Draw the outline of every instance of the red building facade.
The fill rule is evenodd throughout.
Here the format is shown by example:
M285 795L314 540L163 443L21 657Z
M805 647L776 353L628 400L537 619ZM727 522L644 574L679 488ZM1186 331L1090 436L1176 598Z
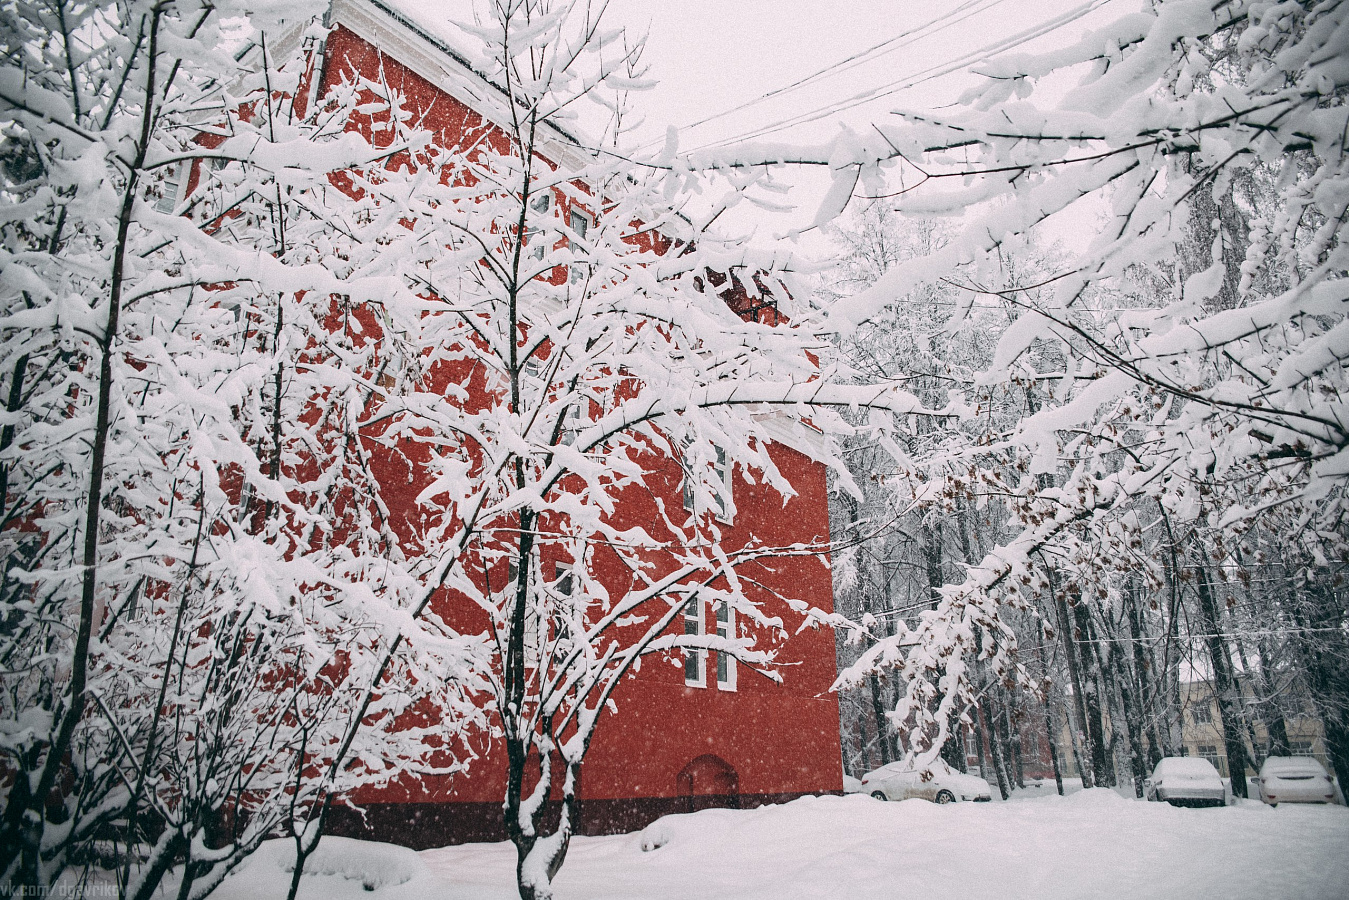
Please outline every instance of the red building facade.
M613 696L617 711L601 718L582 772L579 833L613 833L641 827L662 815L713 806L748 807L842 789L837 698L829 689L836 675L834 635L826 629L807 629L783 645L777 658L780 683L712 651L664 661L652 657ZM349 77L378 78L403 95L445 149L491 138L494 127L480 99L494 88L410 16L371 0L340 0L333 5L323 68L323 88ZM466 775L411 779L353 798L364 812L338 807L329 822L333 833L395 841L416 847L505 838L501 809L506 769L503 748L484 735L470 742L478 756ZM789 498L737 470L726 473L734 497L735 519L723 525L723 539L739 547L752 537L771 546L829 541L825 467L810 457L811 430L784 417L780 440L769 447L771 459L796 492ZM779 596L794 599L826 612L833 610L829 564L817 556L796 556L757 563L747 574L759 585L766 613L791 617ZM626 491L613 515L614 525L650 525L660 519L655 497L674 509L680 505L682 471L676 459L653 459L644 491ZM394 495L406 501L403 509L390 509L392 519L415 519L424 474L409 470L406 458L383 461L386 481L408 486ZM681 620L678 627L712 635L736 626L706 602ZM458 628L474 628L474 612L456 609L449 596L439 613ZM601 580L625 577L616 562L607 568L602 554L593 565ZM734 304L734 282L723 295ZM565 140L558 138L557 153L566 154Z

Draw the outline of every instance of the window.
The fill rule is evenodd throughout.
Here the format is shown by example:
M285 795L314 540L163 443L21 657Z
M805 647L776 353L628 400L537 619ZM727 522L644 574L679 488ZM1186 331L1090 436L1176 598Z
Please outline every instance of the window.
M1201 745L1197 745L1197 756L1207 760L1212 763L1216 767L1220 767L1220 763L1221 755L1215 745Z
M573 595L575 584L575 577L569 563L555 562L553 568L554 576L552 587L556 596L552 599L557 612L550 617L555 635L555 643L558 653L564 655L570 650L570 621L576 611L570 599Z
M716 657L717 684L720 689L727 690L735 690L736 684L736 659L725 652L717 652ZM719 638L734 638L734 613L727 603L722 602L716 605L716 633Z
M705 650L689 648L685 650L685 660L684 665L686 686L705 687L705 676L703 668ZM684 612L684 635L700 635L704 633L703 622L703 602L695 598L686 605Z
M525 604L523 647L526 668L534 668L538 666L540 651L539 609L533 590L527 590ZM507 579L503 587L512 603L516 595L518 571L516 561L512 560L508 565Z
M559 443L567 445L573 444L581 428L581 416L580 403L585 401L576 401L567 406L562 415L561 430L559 434Z
M528 247L527 257L537 260L542 260L546 251L548 244L544 237L544 230L537 226L527 227L521 240L522 247ZM533 211L542 215L548 213L551 207L551 193L546 191L529 200L529 206Z
M712 465L714 476L713 487L712 510L716 517L725 521L729 520L728 509L728 500L731 490L730 473L726 452L722 447L714 445L714 458ZM688 462L686 456L683 465L684 474L683 487L683 504L686 509L697 513L696 476ZM686 448L692 444L686 444Z
M161 213L172 214L178 206L182 190L187 163L183 162L164 167L165 173L160 182L160 196L155 200L154 208Z
M582 241L587 237L590 220L584 213L576 209L572 209L569 218L569 224L571 229ZM572 282L580 280L584 277L586 268L583 264L574 263L571 269L570 278Z
M554 588L559 594L565 597L570 597L573 595L574 583L574 578L570 566L563 563L559 562L555 564L554 571L555 575Z
M587 236L590 222L588 217L581 211L573 209L570 214L569 222L572 230L579 237L584 240Z
M1297 756L1310 757L1314 755L1311 741L1305 741L1289 740L1289 751L1291 756Z
M522 246L528 248L527 257L537 260L542 260L546 249L546 243L543 238L543 231L538 228L530 228L525 231Z
M1212 712L1210 703L1204 702L1193 707L1191 711L1192 721L1196 724L1210 724L1212 721Z

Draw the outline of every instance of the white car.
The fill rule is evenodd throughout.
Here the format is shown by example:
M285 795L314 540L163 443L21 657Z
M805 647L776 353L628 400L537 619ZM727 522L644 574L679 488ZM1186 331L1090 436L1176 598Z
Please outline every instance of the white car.
M1149 779L1144 780L1145 798L1150 801L1164 801L1176 806L1206 807L1226 805L1226 788L1216 768L1206 759L1195 757L1166 757L1158 763Z
M1260 800L1274 807L1281 803L1335 803L1335 787L1334 780L1316 759L1305 757L1271 757L1266 758L1257 780Z
M956 772L940 759L930 764L925 773L902 761L888 764L865 774L862 779L863 789L875 799L896 801L917 798L943 804L959 801L987 802L991 800L990 785L981 778Z

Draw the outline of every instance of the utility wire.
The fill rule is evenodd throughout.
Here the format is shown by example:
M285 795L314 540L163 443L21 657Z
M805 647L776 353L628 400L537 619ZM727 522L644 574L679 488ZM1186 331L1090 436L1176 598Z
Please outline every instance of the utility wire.
M709 115L683 127L692 129L751 107L773 98L785 95L855 68L909 45L920 38L948 29L976 14L993 8L1007 0L966 0L953 10L934 17L870 47L844 58L784 86L775 88L728 109ZM654 140L643 149L648 149L662 143L663 138Z
M984 60L991 55L1008 51L1063 27L1105 6L1111 0L1091 0L1068 11L1011 36L991 43L949 62L938 64L844 99L761 126L734 136L702 144L687 152L691 153L756 139L797 125L809 123L906 90Z

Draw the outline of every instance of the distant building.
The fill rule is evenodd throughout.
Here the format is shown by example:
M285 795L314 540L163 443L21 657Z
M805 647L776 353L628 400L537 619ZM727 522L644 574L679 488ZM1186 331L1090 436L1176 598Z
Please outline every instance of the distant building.
M1223 777L1230 776L1220 711L1212 685L1206 679L1181 683L1179 692L1181 708L1179 744L1173 750L1178 755L1206 758L1213 763ZM1323 724L1308 697L1296 703L1296 688L1289 686L1286 690L1293 693L1291 705L1299 709L1298 713L1284 716L1290 754L1313 757L1330 771L1330 765L1326 750ZM1248 777L1257 774L1258 766L1270 752L1272 738L1264 716L1256 711L1256 695L1249 680L1242 678L1241 687L1247 711L1245 740L1248 757ZM1079 777L1069 725L1065 720L1059 731L1057 743L1061 766L1066 777ZM1121 781L1127 777L1127 764L1119 766ZM1113 726L1107 715L1107 731Z

